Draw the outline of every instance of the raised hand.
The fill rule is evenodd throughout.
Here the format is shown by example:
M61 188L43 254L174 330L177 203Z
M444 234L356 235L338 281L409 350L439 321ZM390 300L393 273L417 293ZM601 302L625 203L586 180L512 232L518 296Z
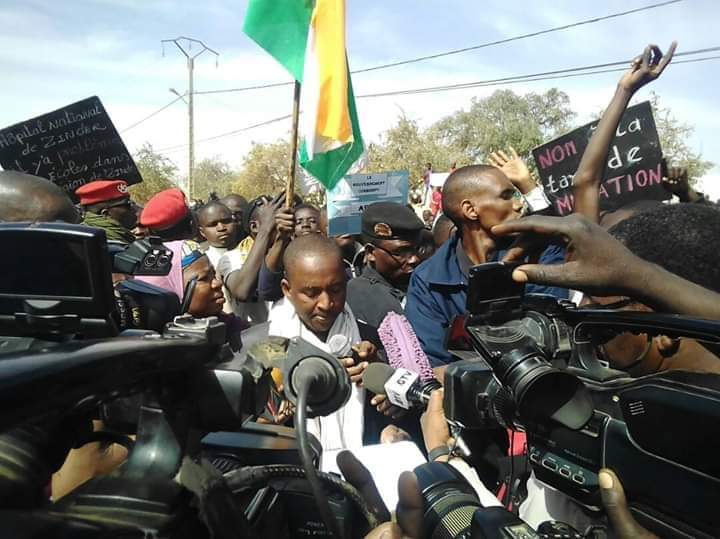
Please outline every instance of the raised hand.
M501 150L491 153L488 158L487 163L500 169L520 192L525 194L532 190L536 185L524 160L519 157L515 149L509 146L511 157Z
M689 183L688 169L685 167L673 166L667 168L667 176L662 178L663 186L671 193L677 196L681 202L696 202L701 196L696 193Z
M599 296L622 295L631 287L629 280L633 268L642 264L641 260L598 225L579 215L574 214L565 218L533 216L497 225L492 230L493 234L500 235L521 234L505 256L505 261L516 261L535 254L545 248L550 241L559 238L567 244L567 260L564 264L552 265L524 264L513 271L513 279L520 282L528 282L577 289Z
M282 206L275 212L274 217L275 228L277 229L278 233L281 238L289 238L293 235L295 227L294 209Z
M641 87L658 78L671 61L678 43L673 41L668 50L664 55L657 45L651 44L646 47L641 55L635 58L631 63L630 70L623 75L618 86L632 93L640 89Z

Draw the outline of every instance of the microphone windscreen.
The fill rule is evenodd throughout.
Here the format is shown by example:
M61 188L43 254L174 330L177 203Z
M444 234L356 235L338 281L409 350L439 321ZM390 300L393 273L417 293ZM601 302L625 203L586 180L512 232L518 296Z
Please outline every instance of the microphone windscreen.
M385 383L391 378L395 371L393 368L386 364L382 363L370 363L365 370L362 377L363 386L369 391L375 394L385 394Z
M378 329L378 333L388 358L388 362L395 368L404 368L419 375L422 381L431 380L434 375L428 359L421 346L416 334L405 316L390 311L385 317Z

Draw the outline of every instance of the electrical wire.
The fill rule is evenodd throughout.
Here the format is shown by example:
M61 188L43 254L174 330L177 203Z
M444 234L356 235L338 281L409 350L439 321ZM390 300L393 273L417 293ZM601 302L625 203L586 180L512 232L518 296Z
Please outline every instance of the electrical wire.
M127 127L126 127L119 131L120 135L121 134L129 130L134 128L158 114L168 108L175 103L185 96L179 96L173 100L162 107L140 120Z
M212 136L195 141L195 144L206 142L230 136L236 135L249 130L261 127L285 120L289 119L293 116L290 114L278 117L231 131ZM179 149L183 149L189 146L189 144L181 144L156 150L157 153L177 151Z
M296 416L297 420L296 428L297 434L298 449L307 480L310 485L319 511L324 522L329 535L338 539L342 539L343 535L340 532L337 521L331 510L324 488L315 469L312 456L310 449L310 443L307 431L307 402L308 394L311 388L311 384L305 383L299 389L297 396Z
M370 94L357 95L356 99L375 98L402 95L410 95L426 93L435 93L454 90L532 82L547 80L555 80L624 71L628 68L594 69L599 67L618 66L627 66L629 61L622 61L551 71L539 73L449 85L400 90ZM290 114L271 119L235 130L198 140L196 144L236 135L254 129L289 119ZM671 65L701 62L720 59L720 55L675 61ZM189 144L181 144L155 150L159 153L173 153L187 148ZM677 54L676 56L705 53L720 50L720 46Z
M416 63L494 46L551 33L628 15L681 2L684 0L668 0L662 2L604 16L586 19L572 23L503 39L466 47L385 64L378 65L351 71L351 74L370 72ZM195 92L196 95L219 93L239 92L293 85L294 81L256 85L232 89L216 90L210 90Z
M595 68L614 66L628 66L628 61L603 64L539 73L478 81L448 85L400 90L370 94L357 95L356 98L370 98L427 93L434 93L451 90L466 89L504 84L520 83L537 81L569 78L604 73L626 71L627 67L599 70ZM697 59L674 61L673 65L718 59L720 56L711 56ZM720 50L720 46L694 53L696 54Z

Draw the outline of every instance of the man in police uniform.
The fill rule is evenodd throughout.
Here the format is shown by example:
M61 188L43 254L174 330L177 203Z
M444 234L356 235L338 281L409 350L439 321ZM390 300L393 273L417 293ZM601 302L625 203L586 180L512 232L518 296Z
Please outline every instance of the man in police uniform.
M84 210L83 225L104 229L108 240L130 243L136 239L131 230L137 225L137 207L131 199L128 190L128 184L122 180L96 180L82 186L75 191L80 203Z
M366 262L361 275L351 280L347 288L347 300L357 320L365 323L373 328L377 328L390 310L402 315L407 287L413 271L420 261L417 251L423 224L414 211L401 204L389 202L380 202L369 205L364 211L362 217L362 232L366 255Z

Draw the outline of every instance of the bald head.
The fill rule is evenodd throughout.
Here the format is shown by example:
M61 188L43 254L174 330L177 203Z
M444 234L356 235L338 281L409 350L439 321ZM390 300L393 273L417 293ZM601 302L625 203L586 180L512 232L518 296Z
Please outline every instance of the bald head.
M23 221L45 222L62 221L73 223L79 222L79 214L66 193L53 183L43 178L15 171L0 171L0 216L0 221L18 222Z
M443 211L460 230L470 219L466 210L471 210L476 213L475 220L482 220L484 206L489 206L485 209L498 213L496 216L491 216L487 224L496 221L495 217L501 217L499 214L513 211L512 199L515 194L515 188L502 171L498 168L487 165L473 165L459 168L449 176L443 187ZM507 208L489 207L503 202L507 202ZM471 201L473 208L464 206L464 201Z
M228 207L233 211L242 210L248 208L248 202L246 198L240 195L236 194L230 194L220 199L219 201L224 204Z
M296 313L305 326L315 333L322 340L326 339L333 325L345 306L347 283L341 252L333 240L319 234L311 234L294 238L286 250L283 259L286 275L281 284L284 296L292 303Z
M338 267L343 268L344 266L341 250L333 240L323 235L317 234L313 234L297 237L290 243L285 252L283 258L283 262L288 279L299 269L316 265L315 262L321 260L327 264L336 261Z

